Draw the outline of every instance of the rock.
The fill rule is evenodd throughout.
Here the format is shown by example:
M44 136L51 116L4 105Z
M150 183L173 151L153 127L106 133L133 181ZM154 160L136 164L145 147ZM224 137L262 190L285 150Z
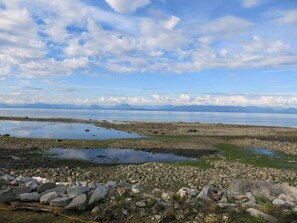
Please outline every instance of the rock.
M286 202L281 199L277 199L279 198L273 200L272 204L282 206L285 204L285 203Z
M131 191L135 194L141 193L140 192L140 190L138 189L132 188Z
M205 200L210 200L211 193L210 186L205 186L198 195L197 198Z
M34 179L33 181L27 182L25 183L25 187L30 188L31 191L37 190L38 186L39 186Z
M37 177L31 177L39 184L45 183L49 182L49 180L45 178Z
M146 203L143 201L139 201L135 203L136 206L141 208L146 207Z
M66 194L67 187L62 185L59 185L51 189L44 191L46 192L40 193L43 195L51 192L55 192L59 195L62 196Z
M50 204L52 200L56 199L56 197L57 199L59 195L55 192L52 192L48 193L44 195L43 194L40 198L40 203L45 204Z
M128 215L128 211L124 208L123 209L122 207L121 212L123 215Z
M52 182L47 182L49 183L44 183L40 184L37 190L38 193L40 193L44 192L48 190L56 187L56 183Z
M105 198L108 192L108 188L104 185L99 185L95 190L92 195L89 201L89 205L91 205L98 201L99 201Z
M11 155L11 158L16 161L20 161L21 159L21 158L17 156Z
M246 210L251 216L263 218L266 221L270 223L276 223L277 221L278 220L274 217L270 215L264 213L253 208L249 208Z
M36 192L32 192L34 193L23 193L18 195L17 197L20 201L27 202L34 202L39 201L40 198L40 194Z
M14 177L10 175L6 174L2 176L1 179L5 180L6 183L8 183L16 179L14 178L16 177Z
M162 200L166 202L169 202L171 200L171 196L167 193L163 192L161 196Z
M184 198L185 198L188 193L188 188L183 187L180 189L179 190L177 193L179 196L179 197L183 199Z
M127 195L127 190L126 189L122 187L118 187L116 190L117 193L121 196L125 195L126 193Z
M9 190L1 191L0 192L0 202L4 203L9 202L15 201L17 196L13 193L12 189L7 189Z
M258 206L259 205L255 202L251 200L250 200L246 202L242 204L242 205L246 207L250 207L254 208Z
M90 189L88 187L80 186L74 186L70 188L67 191L68 196L71 198L73 198L83 193L85 193L89 191Z
M92 209L91 213L92 215L97 216L99 215L101 211L100 208L101 207L96 206Z
M109 188L114 189L117 187L117 182L115 181L111 181L107 182L105 186Z
M81 194L79 195L72 200L65 208L66 209L74 209L85 210L86 208L87 198L86 194Z
M50 202L50 206L59 207L65 207L70 203L72 199L68 197L61 197L59 198L54 199Z
M98 186L97 182L93 181L89 183L88 186L90 189L94 189Z
M10 188L0 192L0 202L11 202L17 200L17 196L20 194L24 193L28 193L31 192L30 188L22 187L18 187L16 188Z

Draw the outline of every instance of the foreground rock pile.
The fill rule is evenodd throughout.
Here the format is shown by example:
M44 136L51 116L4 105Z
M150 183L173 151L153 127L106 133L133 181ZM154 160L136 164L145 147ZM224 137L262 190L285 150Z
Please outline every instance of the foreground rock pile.
M58 207L67 210L77 210L90 212L93 219L103 222L117 221L122 222L125 220L141 218L143 222L232 222L232 215L241 211L248 213L253 216L262 218L269 222L278 222L277 217L263 213L259 208L263 202L268 203L280 209L284 215L290 215L292 218L297 217L297 188L289 186L285 184L272 184L267 182L261 181L233 180L227 188L219 188L212 186L205 186L200 190L196 186L188 187L183 187L176 191L163 190L156 188L149 190L139 181L132 184L120 181L120 182L111 181L105 184L94 182L75 182L70 183L66 182L50 182L46 178L14 176L3 173L0 177L0 202L4 203L8 203L17 201L26 204L26 202L35 202L50 207ZM213 211L217 208L222 210L218 212Z

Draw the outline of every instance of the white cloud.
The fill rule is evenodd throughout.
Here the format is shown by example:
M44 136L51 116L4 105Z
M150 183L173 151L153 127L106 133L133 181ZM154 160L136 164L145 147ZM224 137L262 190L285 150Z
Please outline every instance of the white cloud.
M281 17L276 20L278 23L285 24L297 24L297 9L292 9L294 10L290 10L281 12Z
M80 58L66 59L62 61L57 61L53 58L45 60L32 61L20 65L20 74L21 76L30 78L33 77L46 77L60 75L69 75L71 74L77 69L86 67L88 64L88 60L85 56Z
M246 8L250 8L260 5L263 1L264 0L242 0L242 6Z
M171 30L180 22L180 18L179 18L175 16L171 16L169 19L163 22L163 25L165 29Z
M140 8L142 8L149 4L150 4L150 0L105 0L107 4L109 4L112 9L117 12L122 13L126 13L133 12Z
M245 19L233 16L224 16L209 22L205 23L201 28L202 33L204 33L208 35L219 35L220 37L225 36L229 37L232 36L236 35L241 34L249 28L252 24L251 22Z

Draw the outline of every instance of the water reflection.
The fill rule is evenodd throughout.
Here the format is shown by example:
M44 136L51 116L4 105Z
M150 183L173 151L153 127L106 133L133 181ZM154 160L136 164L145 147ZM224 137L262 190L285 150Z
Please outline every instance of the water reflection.
M197 159L177 155L170 153L154 153L137 150L129 149L108 148L106 149L67 149L55 148L47 151L47 154L59 159L77 159L81 160L92 161L100 164L121 163L127 164L130 163L158 162L169 162L188 161L192 161Z
M19 121L0 121L0 135L9 134L14 137L27 138L35 138L58 139L77 139L92 140L101 139L137 138L142 137L137 134L133 134L122 131L107 129L95 126L96 125L77 123L69 123L47 122L41 122Z

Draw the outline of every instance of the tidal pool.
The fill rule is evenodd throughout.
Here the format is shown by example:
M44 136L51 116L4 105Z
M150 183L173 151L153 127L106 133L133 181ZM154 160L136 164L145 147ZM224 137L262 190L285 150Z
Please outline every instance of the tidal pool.
M273 156L275 155L275 151L272 150L267 148L250 147L249 147L247 148L245 148L256 154L269 156Z
M140 135L116 130L102 128L91 124L77 123L48 122L26 121L0 121L0 135L8 134L13 137L26 138L35 138L58 139L72 139L93 140L116 139L138 138L145 137Z
M53 149L47 150L47 155L60 159L75 159L95 162L101 164L127 164L151 162L171 162L190 161L194 161L198 159L181 156L170 153L155 153L138 150L128 149L111 148L101 149L67 149L55 148Z

